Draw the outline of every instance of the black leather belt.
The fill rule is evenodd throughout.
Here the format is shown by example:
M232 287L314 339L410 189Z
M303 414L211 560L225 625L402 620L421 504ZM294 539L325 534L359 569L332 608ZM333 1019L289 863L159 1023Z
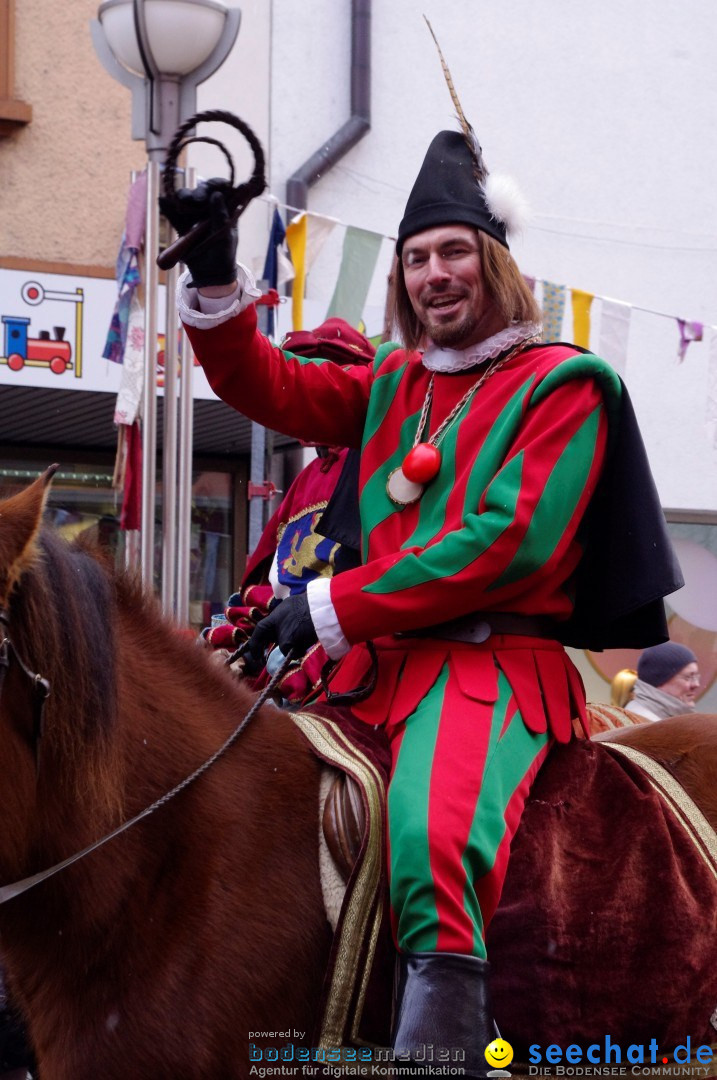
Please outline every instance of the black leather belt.
M557 638L557 624L551 618L504 612L491 612L487 613L473 613L456 619L409 631L398 633L396 637L433 637L441 639L477 643L485 641L493 634L507 634L529 636L552 639Z

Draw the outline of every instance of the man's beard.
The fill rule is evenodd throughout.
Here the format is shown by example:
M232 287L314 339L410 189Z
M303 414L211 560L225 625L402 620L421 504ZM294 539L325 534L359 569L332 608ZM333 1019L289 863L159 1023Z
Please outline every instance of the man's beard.
M479 325L479 321L472 312L468 313L458 321L443 325L439 323L429 323L426 327L426 333L435 344L442 348L458 348L474 334Z

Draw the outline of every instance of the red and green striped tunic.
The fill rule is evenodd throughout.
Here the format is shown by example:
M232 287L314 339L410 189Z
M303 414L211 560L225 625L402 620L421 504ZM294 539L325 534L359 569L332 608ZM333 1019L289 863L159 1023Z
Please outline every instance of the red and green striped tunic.
M210 331L187 328L196 353L217 395L255 420L304 440L361 447L360 504L365 564L331 580L331 598L345 637L353 644L439 623L470 613L499 611L566 619L573 608L572 582L581 554L580 525L600 475L607 442L608 416L619 399L619 380L606 362L565 345L534 346L520 353L485 382L446 433L441 445L442 469L418 503L400 508L387 495L386 480L412 446L430 377L419 356L391 345L380 348L372 367L345 367L283 352L257 333L254 307ZM579 677L566 660L554 709L542 703L544 681L554 682L559 663L555 657L525 672L504 671L511 682L518 679L525 722L538 731L548 723L560 740L570 738L570 711L583 708ZM433 433L478 376L475 372L436 374L428 431ZM340 682L359 677L366 658L356 654L344 663ZM363 711L375 723L375 709L370 702Z
M407 951L484 952L483 933L500 895L510 845L528 789L553 737L565 742L571 737L573 716L585 713L580 676L557 641L497 634L478 645L401 634L477 612L510 612L562 620L572 613L574 575L583 551L580 527L599 478L607 446L608 420L619 401L619 379L604 361L564 345L534 346L523 351L490 376L456 418L441 443L441 470L416 504L399 508L387 495L386 481L412 446L431 375L418 355L390 345L380 348L372 368L346 366L285 354L257 333L253 307L211 330L186 329L216 394L253 419L304 440L361 447L360 500L364 565L331 579L331 599L346 639L355 646L341 663L332 687L340 691L361 685L370 666L365 641L374 640L380 661L376 690L354 710L367 722L384 724L392 746L393 772L389 795L391 898L397 944ZM432 434L479 376L476 372L436 373L428 430Z

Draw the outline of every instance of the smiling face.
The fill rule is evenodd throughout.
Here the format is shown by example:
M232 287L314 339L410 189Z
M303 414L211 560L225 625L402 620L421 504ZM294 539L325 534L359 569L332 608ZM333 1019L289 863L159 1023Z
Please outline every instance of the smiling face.
M495 1068L505 1068L510 1064L513 1058L513 1049L511 1045L504 1040L499 1038L490 1043L486 1048L485 1053L486 1061Z
M439 346L460 349L481 342L505 327L505 321L485 286L476 231L468 226L456 224L432 228L407 238L402 251L402 267L406 290L415 312L430 339Z
M687 665L659 687L660 690L678 699L687 705L694 706L700 686L700 677L697 662L687 663Z

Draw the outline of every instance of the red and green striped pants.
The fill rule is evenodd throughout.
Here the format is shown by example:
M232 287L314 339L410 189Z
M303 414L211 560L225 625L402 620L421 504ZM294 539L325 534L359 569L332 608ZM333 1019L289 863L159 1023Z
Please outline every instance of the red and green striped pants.
M528 792L552 742L549 732L533 732L524 725L513 692L503 672L498 670L498 699L492 703L466 699L445 663L436 681L407 719L389 730L393 761L388 797L390 891L394 937L399 950L406 952L455 952L485 957L484 932L497 906L505 876L511 840L517 828Z

